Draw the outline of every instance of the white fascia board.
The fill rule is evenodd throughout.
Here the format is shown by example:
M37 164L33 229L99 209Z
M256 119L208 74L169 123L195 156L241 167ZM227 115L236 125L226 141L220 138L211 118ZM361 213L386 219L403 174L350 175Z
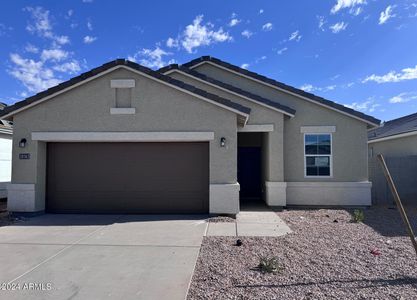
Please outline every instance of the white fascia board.
M238 132L270 132L274 131L274 125L272 124L247 124L243 127L239 127L238 130Z
M384 137L376 139L370 140L369 139L368 144L379 142L396 139L400 138L407 137L415 135L417 135L417 131L411 131L413 132L408 132L400 134Z
M120 68L126 69L145 77L176 89L200 99L210 103L217 106L233 112L244 117L247 121L250 115L216 102L212 100L191 92L187 90L171 84L166 82L127 66L122 65L118 65L89 78L82 81L69 87L55 93L47 96L21 108L13 111L6 115L1 118L6 119L22 111L39 104L50 99L70 90L86 83Z
M204 141L214 140L214 132L32 132L32 140L36 141L53 142L181 142Z
M332 133L336 132L336 126L301 126L300 131L302 133Z
M347 116L361 121L366 123L370 125L374 128L379 126L380 125L369 121L355 116L337 109L329 106L310 99L308 98L278 87L274 85L270 84L254 78L229 69L225 67L221 66L210 61L203 61L189 68L193 69L205 63L216 67L232 73L239 76L244 77L248 79L259 83L268 86L272 88L299 98L304 100L318 105L323 107L337 112Z
M180 70L175 69L171 69L163 74L168 75L174 72L176 72L201 82L208 85L212 86L218 89L234 95L259 105L267 108L281 113L287 115L291 117L294 117L295 115L266 104L258 101L255 99L248 97L245 96L222 87L204 80L197 77L195 77Z

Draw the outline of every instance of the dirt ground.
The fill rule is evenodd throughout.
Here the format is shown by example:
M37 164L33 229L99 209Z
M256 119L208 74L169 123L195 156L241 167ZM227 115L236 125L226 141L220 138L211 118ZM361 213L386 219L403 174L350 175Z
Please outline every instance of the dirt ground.
M187 299L417 299L417 258L397 210L384 207L374 207L364 211L365 218L363 223L352 223L352 210L333 210L329 209L309 210L287 210L277 213L292 229L293 233L278 238L242 237L243 246L235 246L236 238L228 237L205 237L203 243ZM277 257L283 270L277 274L263 273L257 268L260 256ZM414 229L417 232L417 208L406 208Z

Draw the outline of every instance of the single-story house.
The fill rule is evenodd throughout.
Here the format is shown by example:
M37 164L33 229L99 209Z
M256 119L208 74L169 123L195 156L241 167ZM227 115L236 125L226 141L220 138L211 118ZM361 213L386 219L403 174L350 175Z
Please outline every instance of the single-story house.
M385 122L379 127L369 131L368 136L369 160L369 168L370 180L373 182L372 193L373 204L393 204L393 199L380 165L377 159L377 154L383 154L394 180L402 201L407 204L417 204L417 112L400 118Z
M12 146L12 126L10 122L4 120L0 120L0 199L3 199L7 197L7 185L11 180L11 168ZM0 102L0 112L8 105Z
M367 130L379 125L379 120L341 105L209 56L204 56L182 65L171 65L156 71L123 59L112 61L6 108L2 114L3 118L14 121L12 182L9 187L8 210L17 212L160 213L196 213L235 214L239 212L241 201L262 199L270 206L311 205L371 205L371 184L368 180L367 155Z

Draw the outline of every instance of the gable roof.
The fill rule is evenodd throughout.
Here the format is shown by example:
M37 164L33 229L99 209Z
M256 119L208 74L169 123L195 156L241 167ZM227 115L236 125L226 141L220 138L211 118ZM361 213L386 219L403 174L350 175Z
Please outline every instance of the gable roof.
M181 72L189 75L206 83L222 88L246 98L250 98L252 101L263 104L265 106L272 108L292 117L295 115L296 110L289 107L276 102L265 98L247 91L241 89L232 85L228 84L207 76L206 75L177 64L172 64L157 70L160 72L166 74L173 70L177 70Z
M369 142L374 142L389 139L397 138L413 134L417 134L417 112L406 116L389 121L384 123L379 127L368 132L368 138Z
M193 69L202 64L207 63L226 69L237 74L276 88L280 90L301 98L318 104L365 122L373 126L374 127L380 125L380 120L373 117L334 102L304 91L267 77L247 70L210 56L203 56L182 65L185 67Z
M0 111L0 117L8 118L22 110L28 108L41 102L46 98L48 99L79 85L90 79L93 79L103 74L107 71L111 71L119 67L125 67L132 70L137 71L152 78L160 81L173 87L191 94L199 98L203 98L212 103L235 112L243 118L243 123L246 123L251 110L247 107L240 104L208 92L197 88L191 85L162 74L128 60L122 59L117 59L79 75L55 86L25 99L10 106L6 106L3 110Z

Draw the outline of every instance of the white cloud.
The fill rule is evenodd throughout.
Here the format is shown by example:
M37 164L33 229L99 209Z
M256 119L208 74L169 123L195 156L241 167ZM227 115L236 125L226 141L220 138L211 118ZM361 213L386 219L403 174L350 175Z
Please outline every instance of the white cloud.
M192 24L187 25L181 37L181 44L184 49L189 53L193 53L194 49L198 48L202 46L207 46L216 43L231 41L232 37L220 27L220 28L214 31L214 25L210 23L202 24L203 19L203 15L199 15L194 19Z
M264 9L260 9L259 12L259 14L263 14L264 13Z
M396 6L392 6L390 5L386 7L385 11L382 11L380 14L379 21L379 25L381 25L385 23L391 18L395 17L397 15L393 14L393 8Z
M417 93L415 92L404 92L389 99L389 102L393 104L402 103L408 102L413 100L417 100Z
M267 31L271 31L273 28L273 24L269 22L267 23L262 26L262 30Z
M250 65L246 63L242 64L240 67L243 69L248 69Z
M54 76L53 70L45 66L43 61L36 61L31 59L27 59L22 57L18 54L12 53L10 55L10 59L13 64L8 71L11 75L21 82L30 92L39 92L55 85L59 84L61 81Z
M311 84L305 84L301 86L300 89L310 93L317 92L317 91L321 92L325 92L333 90L336 88L336 85L331 85L324 87L318 87L314 86Z
M41 37L53 40L55 42L62 45L70 43L69 36L59 36L54 33L52 25L50 20L49 11L43 8L38 6L39 7L27 7L23 9L30 13L32 22L28 23L26 30Z
M28 43L25 47L25 51L30 53L34 53L35 54L39 52L39 49L35 46L29 43L29 45Z
M319 22L318 26L321 31L325 31L324 25L328 22L325 21L325 18L322 16L317 16L317 18Z
M79 72L81 69L81 67L78 61L74 60L71 60L73 61L63 63L52 67L53 69L59 72L65 73L72 74Z
M278 55L282 55L284 52L288 50L288 49L289 48L286 47L282 48L279 50L277 52Z
M83 3L91 3L94 1L92 0L82 0Z
M54 37L56 42L61 45L64 45L70 43L69 37L67 36L56 36Z
M305 84L301 86L300 89L307 92L312 92L316 90L316 89L313 85L309 84Z
M172 48L178 48L179 44L178 39L175 39L170 37L170 38L167 39L166 43L167 47Z
M228 25L231 27L233 27L237 25L242 21L237 18L237 14L235 13L233 13L231 17L231 19Z
M97 37L95 37L87 35L87 37L86 35L83 39L83 42L86 44L90 44L97 40Z
M348 24L349 23L339 22L337 23L336 23L329 27L333 33L337 34L338 33L345 30L347 28Z
M367 101L361 102L354 102L350 104L346 104L343 106L345 106L352 109L365 112L369 112L371 113L375 111L378 106L379 108L380 104L376 103L373 97L371 97L366 100Z
M366 4L366 0L337 0L337 3L332 7L331 12L332 14L336 14L338 12L343 9L350 8L352 14L352 9L353 9L357 6L363 5Z
M402 69L400 72L390 71L389 73L382 75L377 75L373 74L365 78L361 83L365 83L371 81L379 83L398 82L409 80L417 79L417 64L415 67L407 68Z
M88 30L92 31L93 30L93 26L91 21L89 20L88 20L86 25L87 25Z
M46 60L57 61L61 61L67 58L69 54L68 52L61 49L49 49L47 50L43 50L41 54L41 57L42 61L48 61Z
M350 13L354 15L355 16L356 16L360 15L363 11L363 7L355 7L357 8L352 8L350 9Z
M249 39L253 34L254 33L248 30L245 30L241 32L241 35Z
M172 55L173 54L162 49L158 46L156 46L154 50L144 48L132 56L128 57L129 60L133 61L150 68L160 68L168 64L174 63L175 61L170 59L167 63L163 57Z
M74 11L75 10L71 9L67 11L67 16L70 17L73 15Z
M289 41L293 41L293 40L297 42L299 42L302 37L302 35L300 35L298 30L292 33L291 34L289 38Z

